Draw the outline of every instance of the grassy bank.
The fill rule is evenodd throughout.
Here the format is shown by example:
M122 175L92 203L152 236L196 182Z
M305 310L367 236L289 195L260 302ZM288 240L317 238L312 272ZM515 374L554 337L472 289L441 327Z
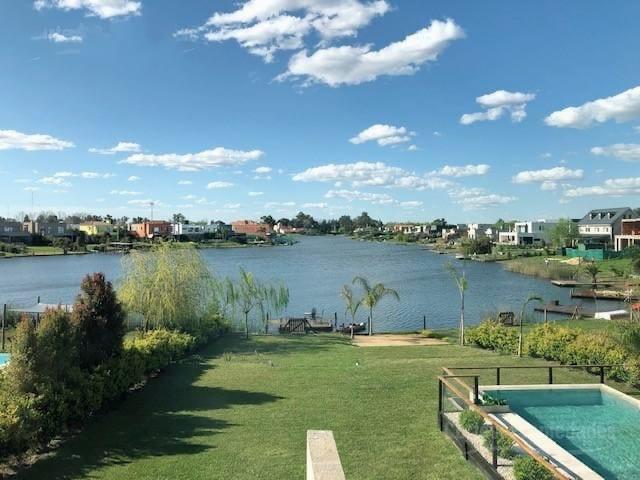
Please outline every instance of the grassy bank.
M0 254L0 258L32 257L33 256L51 256L64 255L64 250L60 248L56 247L48 246L26 246L24 252L20 253L15 253L3 252ZM84 254L88 252L74 252L68 251L67 253L68 255L79 254Z
M256 337L246 341L239 338L225 338L200 354L172 367L143 390L132 395L114 412L97 419L84 431L18 477L22 479L137 479L254 479L303 478L305 473L305 437L307 429L329 429L334 431L347 479L482 479L481 475L465 461L459 451L436 429L437 377L443 366L545 364L540 360L512 358L473 348L453 346L356 348L336 335L302 337ZM505 382L544 381L545 372L511 371L503 374ZM593 377L579 371L558 372L558 381L593 381Z
M571 279L575 278L587 281L592 279L587 275L580 266L563 263L563 260L567 260L567 257L552 257L538 256L536 257L523 257L505 262L505 267L512 272L556 280ZM619 258L621 259L610 259L596 262L602 272L598 275L603 278L611 278L616 276L618 272L629 272L631 268L631 259Z

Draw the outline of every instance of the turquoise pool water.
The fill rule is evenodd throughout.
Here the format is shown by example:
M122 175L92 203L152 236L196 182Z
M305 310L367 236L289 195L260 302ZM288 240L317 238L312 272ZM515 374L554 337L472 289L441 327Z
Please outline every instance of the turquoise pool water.
M0 353L0 366L1 366L5 364L9 361L9 354L4 353Z
M640 479L640 408L633 403L608 392L597 389L537 389L535 390L509 390L487 391L492 397L505 399L513 412L518 414L547 435L585 464L607 479Z

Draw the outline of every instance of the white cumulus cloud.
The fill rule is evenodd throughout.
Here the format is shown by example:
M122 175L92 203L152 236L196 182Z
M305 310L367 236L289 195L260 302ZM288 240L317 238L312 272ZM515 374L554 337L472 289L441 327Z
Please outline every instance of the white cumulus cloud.
M613 157L630 162L640 161L640 144L629 144L619 143L603 147L595 147L591 149L591 154L602 156Z
M140 15L142 6L141 1L125 0L34 0L34 6L36 10L41 10L49 8L54 8L66 11L73 10L85 10L88 16L96 16L103 19L108 19L116 17L121 17L133 15Z
M212 181L214 182L209 182L207 186L207 189L218 189L229 188L233 186L234 184L230 182L222 181Z
M137 153L141 151L141 147L139 144L131 142L118 142L118 144L113 147L109 148L90 148L88 151L91 153L95 153L105 155L113 155L117 153Z
M83 37L78 35L67 35L56 32L52 32L47 37L49 41L56 43L80 43L83 41Z
M582 179L584 175L584 171L581 169L572 170L568 168L559 166L549 169L522 171L516 174L513 178L513 183L521 184L530 183L554 182L564 180Z
M396 144L410 141L415 132L410 132L404 127L397 127L392 125L380 124L374 124L356 135L349 140L352 144L360 144L371 141L376 141L381 146L393 145Z
M163 154L144 154L140 153L132 155L119 163L122 163L139 166L158 166L181 171L199 171L224 166L236 166L244 164L249 161L261 158L265 153L259 150L244 151L228 149L223 147L216 148L196 153L178 154L173 153Z
M452 166L446 165L437 171L437 175L451 177L460 177L475 176L484 175L488 173L490 169L490 166L486 164L476 164L478 165L468 164L470 165L458 166Z
M526 107L527 103L535 99L535 93L510 92L505 90L498 90L492 93L483 95L476 98L476 102L485 109L484 111L472 113L463 114L460 119L460 123L464 125L469 125L479 121L493 121L502 117L505 113L509 113L512 121L517 123L523 120L526 116Z
M250 0L243 3L241 7L231 12L215 12L204 25L182 29L175 33L175 37L196 40L201 38L210 42L220 42L230 40L235 40L252 54L260 56L267 62L272 62L277 51L300 49L304 47L304 38L315 32L321 39L322 43L326 43L336 38L355 36L359 29L369 24L375 17L384 15L391 8L385 0L362 1L358 0Z
M341 190L329 190L325 195L326 198L340 198L350 202L355 200L369 202L373 204L390 204L394 203L394 198L387 194L363 192L356 190L349 190L343 189Z
M297 53L290 58L287 71L277 77L278 80L293 79L303 79L303 85L323 83L333 87L344 85L353 85L372 81L383 75L411 75L417 72L423 64L435 61L451 42L464 37L464 31L451 18L444 21L435 20L429 26L409 35L404 39L377 50L372 50L372 45L354 46L345 46L322 48L309 55L306 50Z
M353 187L368 186L394 187L421 190L447 188L451 182L431 174L418 175L398 167L389 166L382 162L357 162L348 164L328 164L310 168L293 176L293 181L310 182L332 182L336 185L340 185L344 182L350 182Z
M640 117L640 85L613 96L603 98L588 102L576 107L568 107L552 113L545 119L545 123L550 126L562 128L564 127L581 129L590 127L597 123L603 123L612 120L619 122L629 121L634 119Z
M49 135L43 134L27 134L13 130L0 130L0 150L7 150L14 149L30 151L49 150L62 150L67 148L71 148L75 146L72 142L61 140Z
M564 191L564 195L571 198L589 196L605 196L618 197L634 195L640 195L640 177L631 177L627 178L606 179L601 185L574 188L570 188Z

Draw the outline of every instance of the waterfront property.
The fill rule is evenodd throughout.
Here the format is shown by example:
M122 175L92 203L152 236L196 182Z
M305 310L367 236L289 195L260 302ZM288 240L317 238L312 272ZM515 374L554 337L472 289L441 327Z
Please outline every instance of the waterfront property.
M271 226L269 224L257 222L250 220L239 220L231 223L232 229L234 233L240 234L244 234L263 238L267 238L271 234L272 230Z
M439 434L437 425L438 385L435 379L441 372L441 366L454 361L460 364L478 366L509 365L548 365L544 361L525 358L518 360L477 349L452 345L367 348L354 347L345 339L332 335L315 335L300 337L253 337L246 341L237 337L223 338L194 357L171 367L121 404L117 410L105 416L98 416L86 429L19 476L17 480L49 478L151 479L172 478L178 471L184 479L230 478L237 480L305 478L306 430L332 430L346 477L350 480L395 479L482 480L482 476L445 436ZM502 375L506 383L543 382L547 372L513 370ZM583 372L563 369L556 374L557 382L588 383L593 377Z
M87 221L79 224L78 229L80 231L91 237L106 235L110 236L114 235L115 229L114 225L110 223L101 221Z
M141 223L135 223L130 225L130 231L133 235L135 237L139 239L153 239L159 237L167 237L171 235L173 231L172 223L160 220L153 220L149 221L145 221Z
M640 246L640 218L634 218L632 219L623 219L621 223L621 230L619 235L615 235L615 251L621 251L629 247L636 245Z
M626 206L621 208L599 209L590 210L578 223L579 233L584 241L592 243L596 243L613 246L615 236L621 233L622 220L627 219L632 217L632 210Z
M494 225L488 224L473 223L467 225L467 237L471 240L479 240L484 238L488 238L492 240L497 240L497 231Z
M515 222L514 227L511 231L505 232L499 232L498 237L498 243L508 245L522 246L533 245L549 244L551 240L551 233L553 229L557 224L557 221L547 220L538 220L536 221L525 221Z

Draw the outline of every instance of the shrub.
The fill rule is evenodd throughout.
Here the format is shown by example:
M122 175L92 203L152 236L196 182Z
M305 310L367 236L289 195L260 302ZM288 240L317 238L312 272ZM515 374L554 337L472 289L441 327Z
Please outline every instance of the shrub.
M575 330L549 323L536 325L526 337L526 343L527 353L532 356L542 358L549 360L560 360L566 356L566 349L568 345L574 341L580 332Z
M466 339L468 343L474 344L482 348L494 350L506 354L513 354L517 352L518 344L518 333L513 329L505 326L492 319L484 321L476 327L470 330L466 334Z
M426 338L440 339L444 338L444 334L429 329L425 329L420 331L419 334L421 337Z
M121 306L117 299L111 283L106 281L103 273L95 273L84 278L81 284L81 292L75 303L71 318L78 334L78 349L80 363L84 369L94 367L110 358L118 355L121 351L124 334L124 314Z
M514 473L516 480L553 480L553 475L544 467L531 457L527 456L518 456L514 462Z
M511 438L499 431L496 431L497 439L496 439L498 454L501 457L507 459L513 458L514 454L514 449L513 451L514 443ZM493 446L493 434L492 429L487 429L483 434L484 446L490 450L492 450Z
M482 416L478 413L472 410L468 409L463 411L460 415L460 423L464 429L472 433L480 434L484 426L484 420Z

